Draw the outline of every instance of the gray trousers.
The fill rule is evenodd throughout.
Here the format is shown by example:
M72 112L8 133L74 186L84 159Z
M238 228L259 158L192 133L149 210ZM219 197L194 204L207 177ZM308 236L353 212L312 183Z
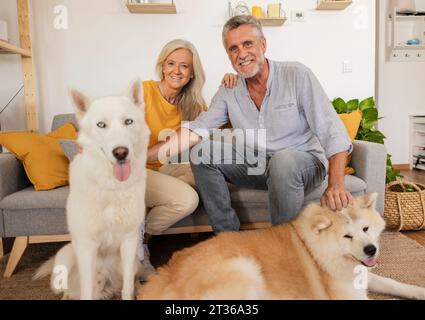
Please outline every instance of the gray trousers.
M263 152L243 147L239 147L217 141L208 140L198 145L191 155L191 164L199 194L209 218L213 230L216 234L223 231L239 230L240 222L238 217L231 205L230 193L226 182L245 188L268 190L269 198L269 207L272 225L276 225L293 220L301 210L304 200L304 195L318 187L326 177L326 171L325 167L318 158L309 153L289 149L278 152L271 156L267 155Z

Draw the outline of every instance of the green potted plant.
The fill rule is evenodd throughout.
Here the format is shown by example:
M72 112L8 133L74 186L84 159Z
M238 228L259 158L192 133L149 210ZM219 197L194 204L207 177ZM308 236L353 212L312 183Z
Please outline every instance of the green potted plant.
M379 119L378 112L375 103L374 98L370 97L364 100L354 99L347 102L342 99L339 97L331 101L338 114L349 113L359 110L362 112L362 117L358 131L355 139L377 143L384 144L384 139L386 138L383 133L376 129L376 125ZM397 179L397 177L402 177L399 170L393 168L390 154L387 155L386 174L386 182L387 184Z

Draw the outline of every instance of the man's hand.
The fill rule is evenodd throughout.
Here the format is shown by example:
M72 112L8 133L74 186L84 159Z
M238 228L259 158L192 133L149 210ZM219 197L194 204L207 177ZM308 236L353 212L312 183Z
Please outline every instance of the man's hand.
M348 206L353 200L353 196L346 190L345 185L329 185L322 196L320 200L322 206L326 206L333 210L337 210L339 211Z
M352 195L346 190L344 179L345 179L344 170L348 153L349 152L342 152L332 156L329 160L329 169L328 186L320 200L322 206L326 206L335 211L336 210L340 211L348 206L348 204L352 203L353 199Z

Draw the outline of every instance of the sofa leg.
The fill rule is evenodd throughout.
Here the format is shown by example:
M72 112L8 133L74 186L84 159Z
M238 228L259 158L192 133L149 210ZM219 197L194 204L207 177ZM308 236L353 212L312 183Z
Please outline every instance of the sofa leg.
M16 237L10 255L6 268L4 275L5 278L10 278L12 275L24 252L28 245L29 239L28 237Z

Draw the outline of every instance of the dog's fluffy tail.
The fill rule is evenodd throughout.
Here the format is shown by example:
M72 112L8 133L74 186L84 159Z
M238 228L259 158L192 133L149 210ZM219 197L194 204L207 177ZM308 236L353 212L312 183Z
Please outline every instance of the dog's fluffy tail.
M59 266L66 269L68 274L74 266L76 261L75 262L75 257L73 249L70 243L60 249L55 256L51 258L40 266L33 277L33 280L36 280L44 278L54 272L55 267Z
M32 279L35 280L43 279L44 278L52 273L54 267L54 263L55 257L53 257L51 258L40 266L36 271Z

